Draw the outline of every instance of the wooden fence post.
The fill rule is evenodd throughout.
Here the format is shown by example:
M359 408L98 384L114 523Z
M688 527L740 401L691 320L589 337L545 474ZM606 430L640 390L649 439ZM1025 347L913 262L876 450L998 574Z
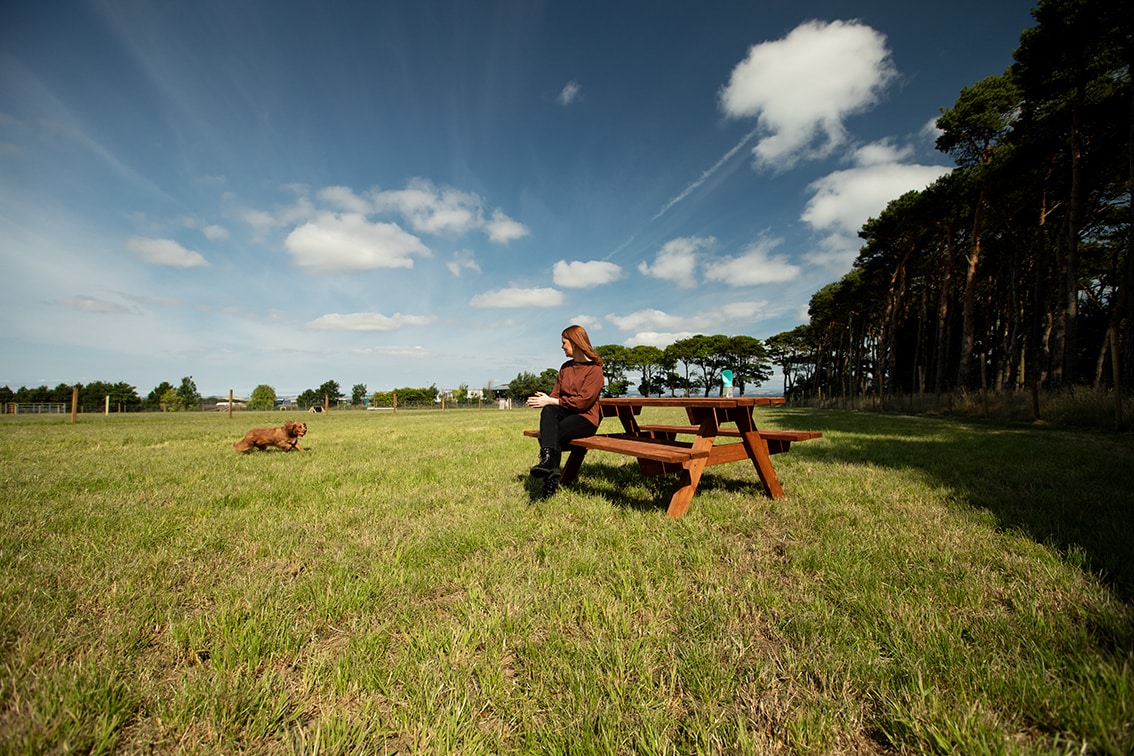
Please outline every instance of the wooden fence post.
M76 423L77 413L78 394L79 390L77 385L73 387L72 399L71 418L71 422Z
M233 389L230 388L229 396L228 409L228 418L231 419L232 417L233 408L234 394Z

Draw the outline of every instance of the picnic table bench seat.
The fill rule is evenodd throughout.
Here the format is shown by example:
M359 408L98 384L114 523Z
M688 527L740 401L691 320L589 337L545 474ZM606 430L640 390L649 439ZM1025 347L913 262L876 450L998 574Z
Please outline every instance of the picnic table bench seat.
M590 450L606 451L669 464L681 464L693 459L709 457L709 450L693 451L692 444L660 439L647 439L635 438L625 434L597 434L592 436L576 439L569 444L568 448L575 447ZM524 431L524 435L536 438L541 437L538 429Z
M654 441L641 441L624 434L601 434L578 440L574 444L589 449L615 452L663 462L681 462L692 457L666 451L659 451L655 443L680 434L696 435L698 426L672 425L642 425L640 431L652 434ZM771 454L788 452L791 443L821 438L823 433L815 431L759 430L759 434L767 443ZM720 428L717 432L719 436L740 438L741 432L734 428ZM539 429L524 430L524 436L539 438Z

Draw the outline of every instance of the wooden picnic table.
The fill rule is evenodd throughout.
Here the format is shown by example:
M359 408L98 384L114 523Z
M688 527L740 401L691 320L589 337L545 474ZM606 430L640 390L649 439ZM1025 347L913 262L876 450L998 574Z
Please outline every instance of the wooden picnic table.
M636 456L643 474L651 476L677 472L679 479L667 511L669 517L680 517L687 511L705 467L749 459L757 471L765 494L772 498L782 498L784 494L771 462L771 455L788 451L792 442L819 438L823 434L813 431L758 430L753 417L754 407L783 404L783 397L741 397L693 398L616 397L599 399L603 418L618 418L623 432L602 434L575 440L566 448L570 453L562 472L561 483L567 485L574 480L588 451L595 450ZM643 408L684 408L688 425L639 424ZM737 442L717 443L722 438L737 438ZM540 431L525 431L526 435L538 437ZM680 441L679 436L693 436L691 441Z

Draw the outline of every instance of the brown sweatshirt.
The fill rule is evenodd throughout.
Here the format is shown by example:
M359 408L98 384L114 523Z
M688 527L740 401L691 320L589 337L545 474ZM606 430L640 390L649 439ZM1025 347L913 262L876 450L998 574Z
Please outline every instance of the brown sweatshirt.
M580 415L597 427L600 423L601 417L598 401L604 381L601 365L593 363L583 363L569 360L561 366L550 396L558 398L560 406L567 410Z

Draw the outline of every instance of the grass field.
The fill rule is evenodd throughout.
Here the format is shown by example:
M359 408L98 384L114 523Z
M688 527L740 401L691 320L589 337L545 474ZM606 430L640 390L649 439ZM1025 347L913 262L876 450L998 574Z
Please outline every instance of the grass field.
M536 425L535 412L488 410L308 414L307 454L274 452L238 456L230 446L247 428L281 423L287 413L99 415L0 417L0 753L817 753L1132 753L1134 747L1134 437L875 414L779 409L757 409L760 426L824 431L824 435L774 459L788 498L774 502L759 495L750 465L711 467L684 519L664 518L672 479L644 479L629 458L593 452L575 486L541 502L525 474L538 450L520 431Z

